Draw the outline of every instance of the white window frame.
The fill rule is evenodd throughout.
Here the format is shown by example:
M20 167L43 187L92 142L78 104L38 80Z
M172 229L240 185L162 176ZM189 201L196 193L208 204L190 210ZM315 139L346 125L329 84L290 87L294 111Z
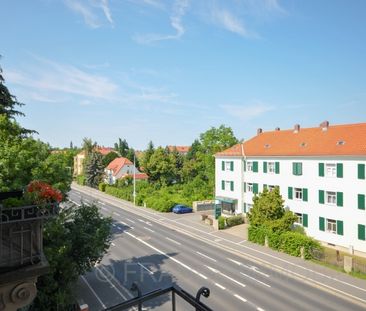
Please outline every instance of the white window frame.
M294 188L294 199L297 200L302 201L303 199L303 189L301 188Z
M296 224L303 225L303 214L301 213L295 213L296 217L297 215L297 220L295 222Z
M225 191L231 191L231 181L227 181L226 179L225 184Z
M253 172L253 161L247 161L246 170L246 171L251 172Z
M267 165L267 173L271 174L275 174L275 162L268 162Z
M337 221L333 219L326 219L326 231L330 233L337 234Z
M325 166L325 175L326 177L335 178L337 177L337 165L334 163L326 163Z
M225 171L231 171L231 162L233 161L224 161L225 165Z
M336 205L337 203L337 193L333 191L326 191L325 196L327 197L325 198L326 204L331 205Z
M247 203L247 212L248 212L253 208L253 204L251 204Z
M253 192L253 183L247 183L247 191L249 192Z

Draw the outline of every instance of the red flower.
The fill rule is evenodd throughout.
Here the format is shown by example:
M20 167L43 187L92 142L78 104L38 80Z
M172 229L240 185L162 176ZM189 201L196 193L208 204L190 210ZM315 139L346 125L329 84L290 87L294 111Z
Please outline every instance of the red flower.
M62 194L59 190L55 189L50 185L46 183L39 181L33 181L27 186L27 191L31 196L35 203L40 204L44 203L61 202L62 198Z

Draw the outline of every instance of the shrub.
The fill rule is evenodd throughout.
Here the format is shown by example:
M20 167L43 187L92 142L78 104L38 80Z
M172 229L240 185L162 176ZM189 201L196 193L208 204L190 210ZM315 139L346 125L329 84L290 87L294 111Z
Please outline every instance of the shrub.
M1 203L2 203L4 207L17 207L26 205L26 201L24 199L20 198L6 198L8 199L4 199Z
M301 234L297 232L293 232L289 231L281 234L280 237L280 245L279 250L291 255L299 257L301 254L301 247L304 247L304 255L305 259L313 259L312 252L313 250L317 249L317 250L321 249L320 243L311 238L307 236Z
M100 191L105 192L105 191L107 184L105 183L99 183L98 187Z
M233 216L226 219L226 223L228 227L230 227L242 224L244 223L244 220L242 216L240 215L236 215L238 216Z
M219 216L218 219L218 224L219 230L221 230L225 228L225 217L223 216Z
M256 227L254 226L250 226L248 230L248 240L258 244L264 245L265 240L265 236L269 236L270 234L270 232L268 228L264 226L260 226Z
M80 175L76 176L76 183L80 185L85 185L86 183L86 179L84 175Z

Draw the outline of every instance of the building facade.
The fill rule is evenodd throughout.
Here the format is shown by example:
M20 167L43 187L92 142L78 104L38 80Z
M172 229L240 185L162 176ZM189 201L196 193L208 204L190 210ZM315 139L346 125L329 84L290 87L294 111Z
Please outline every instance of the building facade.
M149 177L145 174L140 172L129 159L123 157L119 157L115 159L106 167L105 172L105 182L111 185L116 183L117 180L128 176L135 177L137 181L138 180L145 180Z
M298 216L297 224L303 226L307 234L325 243L358 252L366 253L365 229L366 225L366 212L365 208L366 184L365 173L366 157L366 123L345 125L329 126L329 122L324 122L317 128L300 129L298 125L292 130L264 132L259 129L256 136L244 143L236 145L223 152L216 154L216 201L228 210L232 210L236 213L247 213L251 209L253 202L253 197L265 188L270 189L278 186L286 206Z

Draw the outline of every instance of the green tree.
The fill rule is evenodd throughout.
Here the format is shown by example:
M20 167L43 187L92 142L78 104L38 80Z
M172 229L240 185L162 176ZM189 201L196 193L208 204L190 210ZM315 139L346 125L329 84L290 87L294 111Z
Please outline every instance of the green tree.
M92 138L85 138L87 137L83 138L82 148L85 152L86 153L86 157L94 151L97 145L98 144L91 139Z
M37 282L38 294L30 309L40 311L52 310L65 311L70 310L70 305L74 300L73 290L78 277L91 270L97 262L99 262L109 247L111 236L110 228L112 219L103 217L99 212L97 207L93 205L91 206L84 205L62 210L58 216L45 223L44 232L44 251L50 266L50 272L40 277Z
M107 167L109 163L111 163L114 159L118 157L118 154L117 153L112 151L113 152L110 152L102 158L104 159L102 161L104 167Z
M253 198L253 206L248 214L249 219L252 226L259 226L267 223L273 221L280 219L285 215L284 202L280 194L279 189L280 188L276 187L271 191L267 190L269 189L264 189L262 193L260 193Z
M104 170L103 159L102 155L98 152L93 151L88 157L86 162L85 169L86 185L95 188L97 188L100 182L101 182L104 175Z
M119 138L117 143L115 143L115 150L119 152L120 156L125 157L127 157L127 154L129 150L129 146L126 140L127 139L123 139Z
M234 134L232 128L222 125L217 128L213 127L200 135L200 139L201 147L202 152L212 155L216 153L226 149L238 143L238 141Z
M144 152L143 154L141 163L145 173L150 176L148 169L148 164L152 155L154 154L155 150L154 146L152 141L151 140L148 144L147 148Z
M126 158L128 159L132 162L135 163L136 168L140 168L138 167L140 166L138 158L136 157L135 150L132 148L131 148L127 151Z

